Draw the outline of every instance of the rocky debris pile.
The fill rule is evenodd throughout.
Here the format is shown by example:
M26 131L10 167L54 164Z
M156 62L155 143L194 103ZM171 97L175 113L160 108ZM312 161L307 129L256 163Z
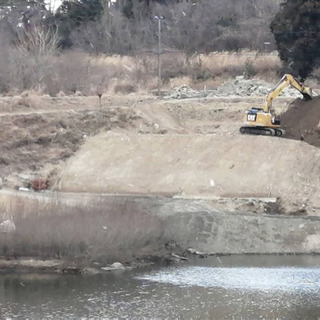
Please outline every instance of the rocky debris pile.
M220 86L214 90L196 91L185 85L176 88L174 93L164 98L173 99L197 98L206 97L237 97L260 96L266 96L267 94L275 85L266 82L261 80L255 79L247 79L243 76L239 76L234 79L226 81ZM294 98L302 96L296 89L292 88L288 88L282 92L281 96L288 97L292 97Z
M317 147L320 147L320 97L316 97L310 101L305 101L298 99L291 103L288 110L282 114L281 118L282 126L286 131L286 137L298 140L303 140L308 143Z
M246 96L266 96L271 89L275 87L275 85L266 82L258 79L246 79L242 76L239 76L234 79L225 82L219 87L211 92L209 96L241 96L245 97ZM302 95L295 89L288 88L282 92L280 96L291 97L298 97Z
M208 96L207 91L197 91L192 89L188 86L187 85L183 85L178 87L177 87L173 90L175 90L171 95L163 97L166 99L177 99L196 98L200 98Z

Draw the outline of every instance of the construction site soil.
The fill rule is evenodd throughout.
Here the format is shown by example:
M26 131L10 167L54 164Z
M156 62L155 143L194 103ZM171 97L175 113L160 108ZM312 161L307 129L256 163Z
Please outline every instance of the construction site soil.
M4 188L29 188L32 180L38 178L49 179L49 189L60 191L137 194L162 194L185 197L275 197L281 200L277 212L320 215L320 101L318 97L308 102L288 96L278 98L273 106L277 113L282 115L282 122L287 134L286 138L255 136L244 136L239 133L244 111L254 106L261 106L265 97L258 95L222 96L220 91L219 96L186 99L174 98L159 99L155 96L138 94L103 96L101 108L97 97L56 97L28 95L21 97L0 97L0 174Z
M306 142L319 148L320 146L320 97L316 97L310 101L303 101L300 99L295 100L290 106L288 110L281 115L282 125L286 131L286 137L299 140L300 139Z

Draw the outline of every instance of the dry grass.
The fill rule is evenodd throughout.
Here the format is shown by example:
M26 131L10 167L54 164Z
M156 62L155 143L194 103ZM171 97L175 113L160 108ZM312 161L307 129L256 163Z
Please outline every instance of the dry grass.
M11 66L7 66L11 74L19 75L14 80L10 79L6 82L7 93L15 93L27 90L32 91L25 99L16 103L32 107L33 102L28 100L41 93L60 97L62 92L67 95L81 94L86 95L94 95L106 93L127 93L141 91L151 92L157 88L158 63L156 54L141 54L135 57L123 56L103 56L93 57L83 52L71 51L57 56L45 57L35 63L32 59L29 65L26 56L22 62L28 67L16 70L16 65L21 64L21 56L13 55ZM208 54L200 54L191 56L178 52L168 52L161 55L162 73L162 85L164 89L169 89L177 85L186 84L195 87L201 87L205 86L209 88L218 84L227 79L238 75L255 76L265 79L274 77L281 66L278 56L274 53L263 54L258 52L241 51L243 52L219 52Z
M168 89L184 84L195 87L201 88L205 87L210 88L217 86L224 80L238 75L257 76L261 78L275 78L277 72L281 67L281 63L279 58L276 53L262 54L258 52L252 52L245 51L241 52L223 52L207 54L201 54L190 57L182 53L174 52L161 55L163 88ZM136 90L143 88L150 92L157 88L157 75L158 69L157 56L153 55L145 55L134 58L117 56L97 59L97 62L104 66L106 69L112 66L113 70L117 70L113 79L113 86L109 88L115 91L123 91L116 89L118 81L120 88L123 81L128 85L131 84Z
M190 63L202 70L206 70L213 77L221 77L225 79L231 76L235 76L244 74L249 63L255 70L257 75L262 78L271 73L275 74L281 66L280 60L276 53L272 53L264 54L257 52L241 51L243 52L218 52L205 55L198 55L193 57Z
M47 204L35 203L31 212L17 213L13 216L16 227L15 233L10 235L0 234L1 243L0 248L0 255L11 257L33 256L40 258L59 258L90 262L97 261L103 263L118 261L125 261L135 256L143 255L148 250L154 249L165 243L163 222L158 218L147 214L141 210L133 200L116 200L105 203L101 200L97 203L83 207L68 207L56 199Z
M50 101L43 99L39 111L41 111L47 103L51 103L51 107L56 108L56 112L42 113L37 110L30 112L30 114L16 114L4 116L0 118L0 134L1 138L0 145L1 150L4 150L0 160L0 176L6 177L13 172L21 172L27 170L37 171L47 163L58 164L75 153L88 136L94 135L103 130L109 130L114 127L122 127L131 128L138 119L134 112L127 112L126 109L116 108L106 108L102 111L99 111L98 97L85 99L79 98L66 98L62 99L58 98ZM84 110L74 111L75 108L88 105L91 104L91 110ZM10 113L14 109L9 102L5 109ZM8 186L14 187L23 185L15 185L8 181ZM11 100L13 99L5 98L1 100ZM103 107L108 106L106 101ZM68 110L62 110L67 106ZM67 102L63 101L65 99L69 100Z
M43 109L47 107L47 106L44 99L43 98L45 95L43 90L37 90L39 91L32 90L28 90L30 91L25 91L23 92L19 95L14 96L12 100L12 108L13 110L21 108L39 109Z
M182 77L177 77L170 79L168 85L170 88L174 88L179 86L184 85L192 86L193 82L191 77L187 76L180 76Z

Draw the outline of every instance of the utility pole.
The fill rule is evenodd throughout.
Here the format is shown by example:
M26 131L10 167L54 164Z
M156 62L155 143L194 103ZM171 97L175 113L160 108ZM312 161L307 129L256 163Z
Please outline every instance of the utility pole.
M161 79L161 56L160 58L161 52L161 20L165 19L161 16L156 16L154 17L157 21L158 19L158 96L160 97Z

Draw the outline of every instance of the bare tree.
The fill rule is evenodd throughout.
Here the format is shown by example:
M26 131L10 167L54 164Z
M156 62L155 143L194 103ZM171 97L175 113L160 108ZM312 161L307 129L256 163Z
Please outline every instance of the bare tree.
M57 49L59 40L58 29L50 27L46 27L42 25L37 25L33 24L28 29L24 29L18 30L17 34L18 38L17 43L17 47L21 53L30 54L37 56L50 55L55 53Z

